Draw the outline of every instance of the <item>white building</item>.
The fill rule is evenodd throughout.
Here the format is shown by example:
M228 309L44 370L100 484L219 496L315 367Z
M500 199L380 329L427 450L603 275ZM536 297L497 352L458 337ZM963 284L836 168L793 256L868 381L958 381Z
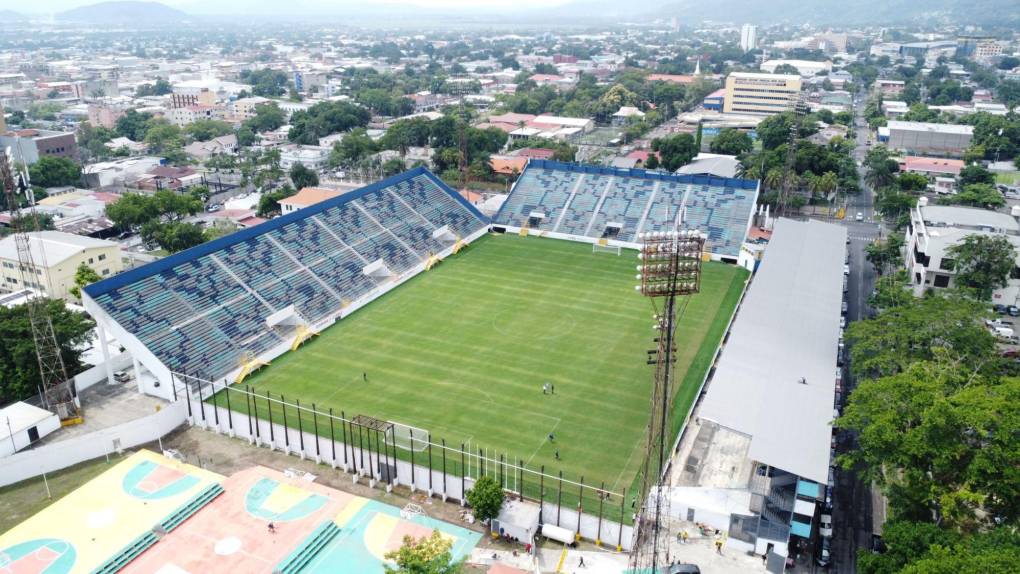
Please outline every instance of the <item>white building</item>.
M752 24L744 24L741 29L740 47L745 52L746 52L756 49L757 45L757 26Z
M977 208L952 206L927 205L926 199L922 198L913 210L905 239L905 266L909 273L914 294L919 296L929 289L941 289L953 287L955 274L952 260L946 257L948 249L970 235L1005 236L1020 253L1020 223L1015 216ZM1006 287L993 292L993 303L1007 305L1020 305L1020 270L1020 254Z
M784 65L788 65L797 69L799 74L803 77L812 77L817 75L821 72L831 72L832 68L832 61L826 61L822 62L816 61L797 60L775 59L766 61L761 64L760 69L765 72L774 73L777 68Z
M887 125L889 132L888 147L915 155L960 156L970 145L974 128L968 125L944 124L921 122L889 121Z
M0 293L10 293L28 288L42 293L51 298L62 298L68 301L75 300L69 291L76 286L74 279L77 268L83 264L91 268L102 278L112 277L123 269L121 246L115 242L56 231L29 232L29 249L34 267L22 270L17 246L13 235L0 240Z
M326 169L330 150L331 149L317 146L288 145L281 149L281 168L288 170L297 163L301 163L306 167L315 171Z
M16 402L0 410L0 458L9 456L29 446L43 437L60 428L60 422L58 416L51 412L24 402Z

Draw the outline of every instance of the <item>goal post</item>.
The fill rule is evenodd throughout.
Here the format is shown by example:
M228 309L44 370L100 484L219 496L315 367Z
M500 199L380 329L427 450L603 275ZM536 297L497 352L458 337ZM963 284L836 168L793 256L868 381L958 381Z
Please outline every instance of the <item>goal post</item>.
M610 245L607 240L603 238L592 244L592 250L593 254L602 253L613 253L619 256L622 252L622 247Z
M428 444L429 432L424 429L392 421L387 421L392 426L387 430L388 438L397 448L408 451L421 452L427 450Z

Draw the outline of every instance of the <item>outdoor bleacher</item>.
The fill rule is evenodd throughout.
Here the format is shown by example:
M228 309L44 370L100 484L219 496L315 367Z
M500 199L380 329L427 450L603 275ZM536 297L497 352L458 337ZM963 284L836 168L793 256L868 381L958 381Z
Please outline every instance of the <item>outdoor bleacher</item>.
M681 207L685 210L684 227L700 230L707 235L706 250L719 257L736 258L747 233L757 198L758 181L750 180L667 174L639 169L619 169L569 164L545 160L531 160L492 223L518 228L523 227L577 239L596 240L607 235L607 224L620 225L614 238L625 243L634 243L638 233L670 229ZM540 220L532 216L537 213L544 215Z
M171 370L218 379L237 367L248 353L257 355L286 342L265 322L268 316L291 305L308 322L315 323L332 317L343 308L394 278L366 276L364 267L380 259L396 277L422 267L429 256L452 246L432 236L434 231L445 226L461 238L487 227L487 219L425 169L420 168L185 251L84 288L85 293L128 333L134 335Z

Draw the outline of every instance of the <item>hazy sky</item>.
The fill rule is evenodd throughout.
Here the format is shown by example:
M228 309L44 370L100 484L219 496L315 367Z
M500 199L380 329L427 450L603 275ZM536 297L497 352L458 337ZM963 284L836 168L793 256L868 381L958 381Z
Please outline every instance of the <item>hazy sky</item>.
M351 5L406 4L418 5L424 8L479 8L484 7L497 10L504 9L527 9L541 7L552 7L566 3L570 0L367 0L302 0L299 4L327 7L338 7ZM18 11L34 12L57 11L98 3L104 0L36 0L29 4L5 6L8 0L0 0L0 8L9 8ZM154 0L167 5L187 11L191 7L201 3L204 7L203 13L210 10L206 0Z

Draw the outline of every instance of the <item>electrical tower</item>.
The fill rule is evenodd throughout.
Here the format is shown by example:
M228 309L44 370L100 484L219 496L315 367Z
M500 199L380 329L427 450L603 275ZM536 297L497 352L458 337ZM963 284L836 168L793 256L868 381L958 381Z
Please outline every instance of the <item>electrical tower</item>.
M649 350L648 364L655 367L645 451L641 469L641 503L635 523L637 535L631 559L631 570L658 574L658 568L669 565L669 498L665 488L669 483L664 475L670 454L672 429L671 418L675 374L677 321L691 295L700 292L701 265L705 239L697 230L679 230L679 223L672 231L643 233L640 238L642 245L638 256L640 260L637 291L650 298L655 312L656 349Z
M778 209L779 214L786 215L787 205L794 190L796 179L795 169L797 145L804 116L809 112L803 94L798 94L794 107L794 120L791 126L788 141L788 146L786 152Z
M31 330L41 378L40 394L44 407L58 415L63 425L82 423L82 413L64 364L47 306L48 298L41 292L35 296L30 296L26 304L28 310ZM16 170L9 149L0 151L0 181L11 217L22 284L27 289L31 283L40 282L41 276L36 274L37 266L31 248L30 232L39 230L39 220L27 170ZM18 217L18 194L23 194L28 200L31 209L28 217ZM47 268L44 247L40 246L38 258L42 268Z

